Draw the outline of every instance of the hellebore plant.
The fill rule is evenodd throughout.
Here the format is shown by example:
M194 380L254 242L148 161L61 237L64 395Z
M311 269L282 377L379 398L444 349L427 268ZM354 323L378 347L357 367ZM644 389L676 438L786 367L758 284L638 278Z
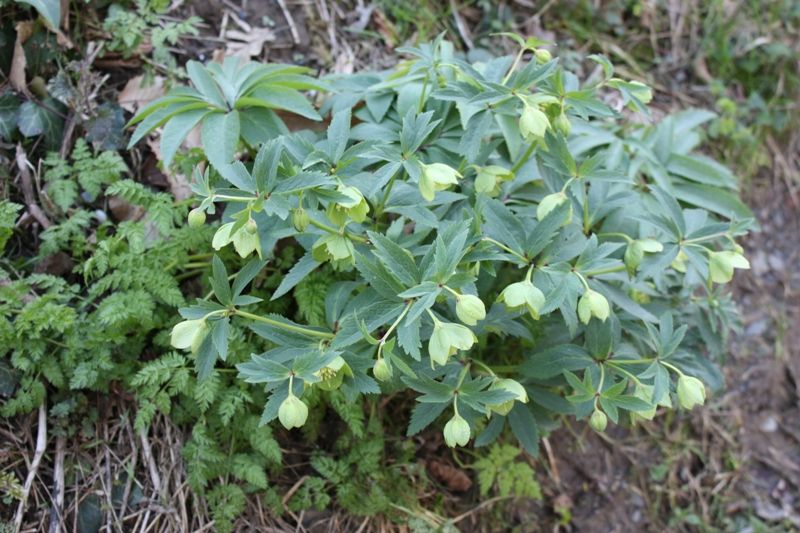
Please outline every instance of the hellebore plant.
M207 163L196 170L193 187L198 205L189 215L192 228L220 218L213 248L252 260L231 276L219 256L212 259L211 295L179 311L185 320L173 329L173 346L193 352L200 378L205 379L220 365L234 365L243 381L263 384L267 397L262 423L278 419L287 428L302 426L309 412L302 395L312 388L341 390L349 400L405 387L419 395L407 432L412 436L453 409L443 433L448 446L487 445L509 428L530 453L537 453L539 435L554 428L563 416L585 419L599 432L612 423L654 418L658 406L692 409L723 383L712 359L724 349L724 337L737 315L724 286L737 268L749 267L735 240L753 224L749 210L737 199L737 181L723 166L696 152L701 138L696 129L714 115L691 109L651 125L646 105L653 93L643 84L614 77L613 65L601 55L587 58L599 67L589 80L581 80L535 41L507 35L521 46L516 56L469 61L444 40L398 51L410 58L389 71L335 76L317 82L304 70L282 65L192 65L193 89L180 88L142 111L135 140L163 125L161 142L170 153L194 124L201 124ZM312 327L269 312L274 306L246 290L278 250L291 247L299 258L269 297L280 299L324 264L338 279L326 293L324 321ZM243 327L264 338L272 348L245 358L229 355L228 338ZM272 109L329 120L326 131L289 131ZM626 110L610 108L603 96L615 91ZM314 90L317 109L298 90ZM628 113L639 113L645 120L626 121Z

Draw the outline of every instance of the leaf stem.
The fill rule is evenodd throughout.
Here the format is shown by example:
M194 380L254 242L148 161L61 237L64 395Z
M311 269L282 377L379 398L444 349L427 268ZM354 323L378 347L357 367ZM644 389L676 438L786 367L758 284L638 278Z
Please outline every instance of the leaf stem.
M515 256L527 264L530 264L531 262L528 258L497 241L489 237L483 237L482 240L490 243Z
M336 336L333 333L316 330L293 324L289 324L273 319L256 315L236 308L235 314L239 316L263 323L289 331L300 334L310 336L327 339L332 339Z
M535 141L530 143L530 144L526 150L520 158L509 171L514 174L529 160L533 152L536 147L537 142Z

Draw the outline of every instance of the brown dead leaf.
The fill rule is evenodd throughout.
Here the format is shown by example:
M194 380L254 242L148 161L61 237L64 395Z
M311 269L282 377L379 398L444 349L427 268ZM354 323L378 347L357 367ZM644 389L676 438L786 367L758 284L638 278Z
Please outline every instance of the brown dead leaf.
M446 486L451 492L467 492L472 486L472 481L468 475L462 470L453 466L436 460L432 460L427 463L428 472L439 482Z
M9 74L9 80L13 88L28 95L28 93L25 70L26 70L27 63L23 46L26 40L31 36L33 29L33 21L23 21L16 24L16 37L12 61Z
M167 180L170 190L177 201L187 199L193 195L188 179L184 175L170 172L167 168L162 171ZM183 145L189 147L200 146L199 135L199 128L195 128L187 137ZM158 160L162 160L159 140L151 137L146 142Z
M275 40L275 34L270 28L260 28L256 27L247 31L231 30L226 32L225 36L228 40L226 48L226 55L245 58L256 57L260 55L266 43L271 42Z
M120 106L127 111L132 113L165 94L164 83L165 79L159 75L155 77L150 85L143 85L144 80L144 76L140 75L129 80L123 89L119 94L117 99Z

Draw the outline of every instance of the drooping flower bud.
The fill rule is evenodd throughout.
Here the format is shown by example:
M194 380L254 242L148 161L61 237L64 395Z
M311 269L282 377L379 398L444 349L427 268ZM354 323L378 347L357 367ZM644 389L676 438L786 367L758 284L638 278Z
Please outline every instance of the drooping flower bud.
M655 239L646 238L634 240L629 243L624 254L624 262L630 275L633 276L636 270L643 260L645 253L655 253L663 251L663 245Z
M281 404L278 411L278 418L282 425L288 430L305 425L308 415L308 408L305 403L290 392L286 399Z
M592 316L604 321L608 318L610 311L609 303L603 295L596 291L587 289L581 297L578 303L578 315L582 323L588 324Z
M695 405L703 405L705 401L705 387L702 381L694 377L685 375L681 375L678 379L677 384L677 394L680 406L690 411Z
M481 299L476 296L467 294L464 294L457 297L456 304L456 313L459 319L465 324L475 326L479 320L483 320L486 316L486 309Z
M188 223L189 227L194 228L198 228L204 225L206 219L206 215L205 211L199 208L195 208L190 211L188 215Z
M208 329L205 319L196 319L194 320L187 320L180 322L174 326L171 332L171 345L178 349L184 349L191 348L195 351L194 346L200 344L205 337Z
M510 284L503 290L497 300L504 303L511 310L515 310L525 306L534 319L538 319L540 311L544 306L546 302L545 297L541 290L534 286L531 281L526 279L522 281Z
M298 207L292 211L292 222L293 226L296 230L300 232L304 232L307 228L310 223L310 217L303 207Z
M607 415L601 410L596 408L591 415L589 420L589 424L591 428L598 432L602 432L606 429L608 420L607 419Z
M686 271L686 262L688 261L688 257L685 252L681 249L675 259L671 263L671 267L678 272L685 273Z
M373 375L377 380L382 382L389 381L392 377L392 369L383 357L379 359L377 359L373 367Z
M458 179L462 177L460 173L451 167L442 163L434 163L430 164L422 164L422 172L419 179L419 183L420 193L426 201L432 201L435 197L435 192L445 190L451 186L457 184Z
M525 103L519 121L519 130L524 139L539 138L544 137L546 130L550 127L550 123L545 113L536 105Z
M347 197L348 199L337 202L336 207L340 210L344 211L354 222L360 223L364 221L370 209L369 205L361 192L357 188L350 186L340 185L336 191Z
M511 399L499 404L492 404L487 406L493 411L504 416L508 414L513 407L515 401L519 401L523 403L528 403L528 398L527 391L520 383L512 379L497 379L489 388L489 390L500 390L507 391L515 395L515 398Z
M250 218L252 219L248 219L247 223L245 225L245 229L248 234L253 235L257 234L258 228L257 224L254 219Z
M554 124L556 128L563 136L568 137L571 131L571 123L569 119L563 111L562 111L556 119L555 124Z
M465 446L468 442L471 435L471 430L467 421L457 413L446 423L443 431L444 439L448 447Z
M749 261L740 253L733 251L720 251L709 253L709 274L713 282L718 283L726 283L732 280L735 268L744 269L750 269Z
M552 55L549 50L543 48L539 48L535 50L534 55L537 63L542 64L546 63L552 60Z
M241 257L245 258L255 251L261 256L261 249L260 238L257 232L257 226L254 220L250 219L245 225L233 234L232 239L235 248L237 252Z

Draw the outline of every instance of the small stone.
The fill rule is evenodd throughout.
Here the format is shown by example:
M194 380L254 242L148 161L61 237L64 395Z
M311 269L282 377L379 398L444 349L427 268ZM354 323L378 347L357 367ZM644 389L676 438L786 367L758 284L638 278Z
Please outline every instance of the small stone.
M774 433L778 428L778 422L774 416L769 415L761 422L760 426L760 430L766 433Z

